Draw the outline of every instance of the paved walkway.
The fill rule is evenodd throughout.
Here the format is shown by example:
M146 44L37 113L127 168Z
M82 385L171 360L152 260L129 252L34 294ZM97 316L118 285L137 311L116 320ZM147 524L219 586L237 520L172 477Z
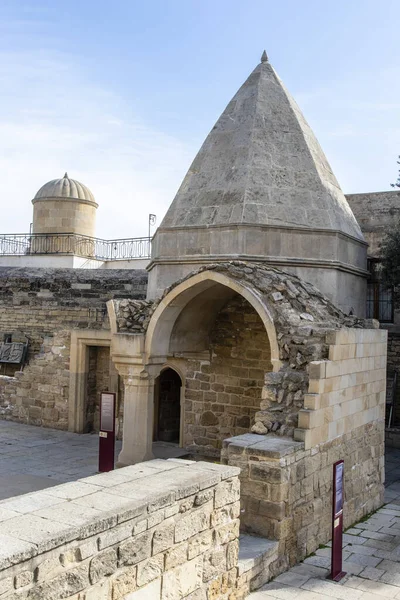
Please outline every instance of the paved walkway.
M99 439L97 434L91 434L82 435L61 431L31 426L0 420L0 500L6 498L42 489L62 483L90 476L98 472L98 455ZM182 450L171 444L157 442L152 449L157 458L170 458L182 455ZM116 441L116 459L121 448L121 441Z
M334 583L326 579L329 573L331 548L322 548L303 562L248 596L248 600L381 600L385 598L400 599L400 450L390 450L386 452L387 474L385 500L387 504L364 522L358 524L344 534L343 568L348 574L340 583Z

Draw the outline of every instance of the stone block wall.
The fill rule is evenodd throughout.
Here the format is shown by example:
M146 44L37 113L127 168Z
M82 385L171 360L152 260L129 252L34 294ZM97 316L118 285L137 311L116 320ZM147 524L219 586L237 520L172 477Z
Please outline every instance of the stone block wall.
M369 245L368 252L369 256L378 256L380 251L380 245L388 228L392 226L398 219L400 215L400 191L388 191L384 192L353 194L345 195L360 226L364 236Z
M236 296L219 313L211 334L210 352L211 360L187 360L185 403L184 445L194 452L198 452L214 456L219 456L224 438L247 433L254 423L255 412L259 411L265 373L272 370L269 340L261 319L250 305L244 298Z
M345 462L345 484L344 527L348 528L364 516L380 507L383 502L384 462L384 426L381 420L354 429L346 434L307 450L302 443L272 435L260 436L249 434L225 441L222 453L222 463L241 467L241 526L244 531L279 541L279 553L282 559L283 569L298 562L317 549L320 544L326 544L331 538L333 464L343 458Z
M235 594L238 578L239 490L238 469L214 464L156 460L0 502L1 531L4 536L0 557L0 593L2 600L58 600L62 598L73 600L141 600L148 597L154 600L225 600L244 597Z
M304 409L299 411L298 428L295 432L295 439L305 442L305 448L309 449L350 432L362 425L385 420L387 332L382 330L368 329L342 329L328 333L327 340L329 347L329 361L312 361L309 366L309 374L310 378L308 392L304 397Z
M299 426L295 431L295 440L270 434L261 436L249 434L225 440L221 457L224 464L241 467L241 499L242 505L241 524L244 531L279 540L280 554L286 558L288 565L302 559L331 538L331 527L333 464L343 458L345 462L345 498L344 519L346 528L383 504L384 475L384 429L386 366L386 332L378 329L343 329L327 332L326 342L329 346L329 360L310 362L308 392L304 397L304 408L298 412Z
M110 329L106 309L106 302L112 298L122 298L128 293L134 297L143 298L146 292L147 276L145 272L117 270L107 273L97 270L4 268L0 268L0 340L7 334L17 333L27 337L29 341L28 363L21 372L16 370L13 377L5 377L0 374L0 418L32 424L64 429L68 427L68 410L71 331L75 329L84 330Z

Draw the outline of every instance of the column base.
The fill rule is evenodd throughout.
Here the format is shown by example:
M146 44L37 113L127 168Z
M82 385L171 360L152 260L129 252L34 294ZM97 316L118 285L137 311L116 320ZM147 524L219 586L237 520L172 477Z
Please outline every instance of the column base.
M155 457L152 451L143 453L139 451L129 456L124 455L122 450L118 457L117 463L116 464L116 468L121 468L143 462L149 461L155 459Z

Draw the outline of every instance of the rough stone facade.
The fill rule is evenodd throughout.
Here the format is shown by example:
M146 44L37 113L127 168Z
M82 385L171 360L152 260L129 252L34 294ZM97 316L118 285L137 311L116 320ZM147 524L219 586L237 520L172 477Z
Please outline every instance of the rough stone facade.
M187 360L185 403L184 445L193 452L200 451L219 456L223 439L248 432L254 421L254 415L259 410L265 373L272 369L268 337L261 319L245 299L237 295L218 314L210 339L210 351L211 361Z
M73 600L131 600L147 598L154 600L217 600L241 599L248 590L238 572L239 501L240 489L237 469L206 463L192 463L188 461L152 461L110 473L99 475L0 503L2 532L8 537L2 544L0 559L0 593L3 600L58 600L62 598Z
M105 306L108 300L129 294L142 299L145 294L147 277L143 271L113 271L109 273L91 270L82 271L70 269L22 269L0 268L0 340L4 334L23 333L29 340L28 363L23 370L15 372L14 377L0 376L0 417L26 423L64 429L68 428L68 408L70 381L70 354L71 330L95 330L110 329Z

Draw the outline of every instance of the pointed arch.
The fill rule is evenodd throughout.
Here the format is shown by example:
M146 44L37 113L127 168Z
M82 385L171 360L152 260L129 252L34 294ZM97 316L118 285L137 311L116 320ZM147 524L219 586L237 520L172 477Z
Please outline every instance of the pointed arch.
M179 330L192 324L192 345L198 350L202 350L202 345L210 325L216 313L228 299L237 294L243 297L253 308L259 316L263 323L270 343L271 359L274 372L280 369L279 351L275 327L271 314L264 300L256 289L222 273L208 270L196 274L177 285L164 296L158 305L150 320L147 330L145 345L146 362L150 363L164 361L171 352L171 343L177 347L184 342Z

